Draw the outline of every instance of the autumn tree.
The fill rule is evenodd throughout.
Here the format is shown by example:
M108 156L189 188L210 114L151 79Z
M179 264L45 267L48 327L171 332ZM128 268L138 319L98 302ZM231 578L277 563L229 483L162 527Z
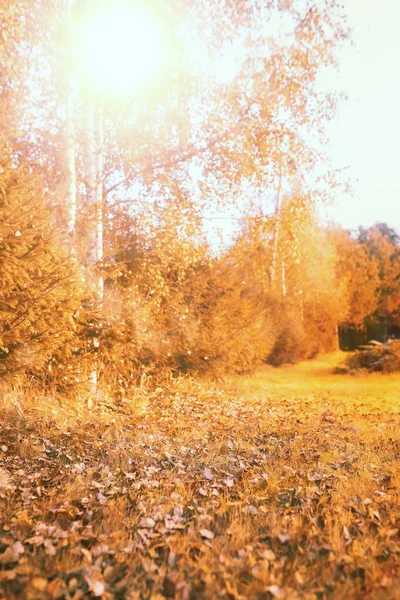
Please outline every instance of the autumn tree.
M325 230L318 224L314 211L312 198L300 193L283 196L279 215L275 214L266 219L259 215L254 214L247 222L242 234L235 245L234 252L240 255L244 279L254 278L258 283L263 285L266 303L270 305L274 317L276 337L274 347L268 359L275 364L283 362L294 362L337 347L337 326L347 312L347 300L346 289L336 278L336 250ZM277 244L275 235L277 218L279 218L279 236ZM276 273L272 282L269 277L272 265Z
M358 240L372 261L376 262L379 272L378 300L376 310L371 314L382 323L383 329L383 337L386 338L389 334L392 328L400 326L400 313L399 309L400 303L400 250L399 237L395 230L383 223L379 223L367 229L361 228L359 233Z
M276 187L281 173L286 178L311 169L318 161L320 170L325 160L312 138L323 135L322 122L333 113L335 96L317 91L316 80L319 69L334 60L334 48L345 34L340 10L332 3L311 3L299 10L290 3L253 3L238 6L234 4L193 2L177 15L176 42L187 61L173 64L153 94L150 103L147 97L140 97L126 107L125 118L111 106L108 110L110 133L105 136L111 143L106 150L105 189L110 204L119 199L123 191L140 182L147 187L149 196L155 181L158 198L164 187L167 194L170 181L174 181L176 190L184 193L195 178L203 210L216 200L221 204L235 202L239 197L244 179L255 178L260 187ZM281 34L275 25L282 19L286 24L286 35ZM304 133L305 128L314 133L306 143ZM199 45L206 50L202 55Z
M23 48L35 43L35 31L24 17L26 8L22 2L10 8L7 2L0 6L0 13L2 34L0 40L0 61L2 65L0 77L0 108L2 116L2 125L0 131L0 142L2 149L0 171L0 376L20 369L41 367L56 348L61 345L68 336L73 335L73 312L79 297L77 290L74 265L69 263L63 248L62 239L46 207L46 192L40 169L35 163L27 159L22 120L17 100L27 92L27 74L24 67Z
M348 299L348 311L345 317L340 323L341 328L363 328L365 319L377 310L379 285L379 267L377 259L369 252L365 244L361 243L348 231L341 228L332 228L328 235L335 245L337 254L336 273L338 281L345 285Z
M103 311L112 306L121 284L121 297L128 298L124 275L132 259L120 246L138 238L136 224L140 222L140 261L147 269L134 269L135 277L130 279L131 290L137 290L144 313L131 306L135 330L144 332L147 306L156 327L166 330L175 321L179 339L184 339L183 323L187 318L188 298L197 295L195 281L204 281L189 274L193 264L207 271L210 251L202 241L202 216L217 206L241 205L244 186L250 183L258 193L277 188L279 180L288 182L318 165L319 173L325 163L321 148L324 134L321 124L334 113L335 97L317 90L318 69L335 61L335 48L346 35L341 9L334 2L306 3L300 7L289 2L209 3L199 1L173 4L164 16L170 25L172 46L179 51L168 55L168 66L149 95L146 89L126 101L115 103L110 95L102 98L102 167L87 166L87 123L80 88L71 89L70 80L64 81L65 52L67 47L65 2L50 0L40 4L22 6L41 35L27 61L30 68L30 85L23 103L21 143L27 161L36 165L55 223L72 232L74 196L76 190L75 252L83 265L93 236L88 233L96 206L96 224L107 225L97 266L109 280L103 300ZM228 303L251 297L257 305L258 291L252 295L249 290L236 291L227 265L219 271L227 277L227 290L221 291L222 282L208 286L206 306L217 307L210 292L213 288L223 313L228 314ZM71 112L74 108L75 158L71 148ZM85 2L73 3L72 23ZM299 289L292 275L289 290ZM185 298L182 281L191 289ZM93 195L96 186L96 202L86 202ZM148 272L154 275L152 283L148 278ZM173 286L173 273L179 274ZM286 272L280 268L281 281ZM225 316L220 325L227 327ZM101 318L108 323L107 312ZM212 323L212 312L206 318ZM71 183L76 175L76 187Z
M305 127L323 136L320 122L333 111L334 98L316 91L317 70L334 59L333 46L345 35L341 14L328 3L317 8L312 4L300 12L289 4L254 5L240 9L233 5L222 11L222 5L194 2L174 13L175 43L186 58L184 62L172 62L153 92L151 100L143 93L131 101L117 107L110 98L104 107L104 172L105 218L109 228L105 233L105 256L113 263L120 260L120 270L124 272L123 253L114 254L108 244L111 239L122 235L112 228L131 223L158 223L167 207L175 206L169 224L173 237L180 239L175 233L192 222L193 233L201 228L201 215L215 207L240 202L244 180L252 180L259 190L277 185L278 177L287 179L323 161L317 145L303 136ZM226 57L234 47L235 38L243 40L232 74L222 72L227 64ZM274 21L281 18L288 20L288 36L275 35ZM195 51L200 40L209 50L204 64ZM160 233L148 226L149 238L160 240ZM259 29L262 18L268 23L268 34ZM181 253L174 244L176 262L181 261ZM126 239L135 235L133 228L124 234ZM171 233L164 229L166 241ZM124 211L128 219L119 218ZM188 318L183 312L179 318Z

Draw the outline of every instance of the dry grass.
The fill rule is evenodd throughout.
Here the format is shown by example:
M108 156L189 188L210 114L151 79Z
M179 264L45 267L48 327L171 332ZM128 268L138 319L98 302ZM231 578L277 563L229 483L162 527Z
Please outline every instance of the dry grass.
M400 527L399 490L400 476L399 377L376 375L355 377L331 374L342 357L339 353L328 358L277 369L264 368L254 377L212 385L185 379L147 394L143 390L117 407L105 398L89 412L85 399L72 401L25 394L21 388L4 394L1 415L0 466L3 470L3 486L0 490L0 586L4 598L50 599L117 598L122 600L174 598L181 599L326 599L400 598Z

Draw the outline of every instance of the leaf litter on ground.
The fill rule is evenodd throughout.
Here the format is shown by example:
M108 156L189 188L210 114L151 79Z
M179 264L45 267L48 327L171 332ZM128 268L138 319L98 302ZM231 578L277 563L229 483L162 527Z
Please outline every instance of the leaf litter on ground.
M312 375L297 368L267 370L249 379L234 379L218 385L178 381L149 401L146 411L138 415L129 403L102 408L94 406L90 413L71 409L59 398L59 413L54 415L54 402L40 408L41 420L35 403L14 415L7 406L0 435L0 598L64 599L101 598L253 599L398 598L400 594L400 512L399 508L400 422L397 394L399 379L374 377L357 380L322 373L310 364Z

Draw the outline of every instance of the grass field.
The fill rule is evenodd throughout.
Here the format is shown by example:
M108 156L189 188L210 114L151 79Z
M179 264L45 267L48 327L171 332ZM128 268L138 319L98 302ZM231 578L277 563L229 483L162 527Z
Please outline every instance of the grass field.
M173 598L245 600L290 599L400 599L400 376L333 376L332 370L342 357L338 354L292 367L264 368L251 378L234 378L216 385L182 379L151 391L141 390L117 406L105 398L88 411L86 400L28 395L17 389L3 391L0 414L0 598L38 600L95 598L128 600Z

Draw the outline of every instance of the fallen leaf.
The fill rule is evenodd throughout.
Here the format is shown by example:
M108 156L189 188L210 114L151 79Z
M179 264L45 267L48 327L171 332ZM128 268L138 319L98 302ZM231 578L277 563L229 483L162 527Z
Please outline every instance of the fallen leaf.
M234 480L229 478L228 478L224 480L224 484L229 488L233 487L234 483Z
M277 585L271 585L266 588L266 589L273 597L278 598L283 598L284 594L283 590Z
M352 538L347 527L347 526L344 525L343 528L343 534L346 541L351 541L352 539Z
M272 561L276 559L276 555L275 554L272 550L268 549L267 549L262 552L262 557L267 560L270 561Z
M299 583L300 585L304 584L304 579L302 575L299 571L296 571L295 574L295 578L298 584Z
M289 541L290 540L290 536L288 535L281 534L277 536L279 540L281 543L285 543Z
M170 551L168 557L168 566L172 568L176 565L176 553L172 551Z
M44 543L45 540L43 536L41 535L36 535L26 539L25 542L32 545L36 545L38 546Z
M82 553L86 558L91 565L93 561L90 551L85 548L81 548L81 551Z
M68 587L69 591L73 593L76 589L77 590L79 584L78 580L74 577L69 581Z
M319 481L323 479L323 475L319 473L316 472L312 474L307 475L308 481L312 482Z
M36 589L43 592L47 590L48 583L47 579L44 578L39 576L35 576L31 581L31 585Z
M213 475L210 469L206 468L203 473L205 478L205 479L209 480L213 480Z
M384 575L381 580L380 585L383 587L389 587L391 586L393 582L392 578L386 575Z
M142 528L146 529L150 529L154 528L156 523L155 522L151 517L144 517L146 518L142 518L139 522L139 527Z
M215 535L212 531L205 529L201 529L200 531L200 535L204 538L212 540L213 538L214 540Z
M44 541L44 545L46 552L46 554L50 556L55 556L56 552L56 549L53 544L51 540L47 539Z
M1 572L0 573L0 582L5 581L13 581L17 576L17 571L13 569L11 570L12 569Z
M19 560L21 554L25 552L23 545L18 541L8 547L2 555L0 555L0 563L6 565L15 562Z
M104 594L105 590L105 585L104 583L100 581L96 581L92 587L91 590L94 596L97 597L101 596Z
M259 514L258 513L258 509L254 505L250 505L242 508L242 512L246 514L255 515Z
M9 488L11 485L11 477L7 470L0 468L0 489L3 488Z

